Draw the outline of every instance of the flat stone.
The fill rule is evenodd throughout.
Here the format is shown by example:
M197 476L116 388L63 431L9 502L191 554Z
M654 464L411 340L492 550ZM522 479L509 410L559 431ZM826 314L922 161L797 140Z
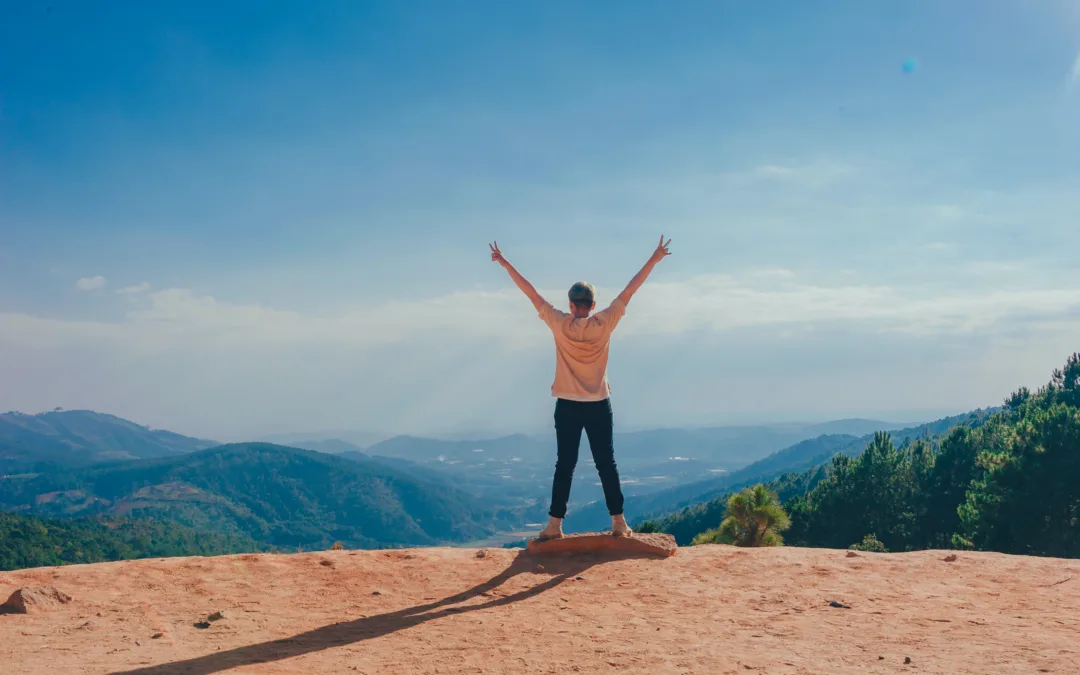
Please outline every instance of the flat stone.
M528 540L527 547L529 552L535 554L567 554L601 552L634 553L650 554L660 557L669 557L677 551L678 547L673 536L667 534L649 533L635 533L630 537L615 536L610 533L579 533L564 536L556 539L539 540L535 538Z

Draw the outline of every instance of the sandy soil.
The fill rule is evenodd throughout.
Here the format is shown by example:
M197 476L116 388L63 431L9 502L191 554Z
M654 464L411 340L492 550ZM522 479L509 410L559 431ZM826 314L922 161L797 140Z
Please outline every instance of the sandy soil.
M558 558L541 560L510 550L435 549L189 558L113 563L0 573L0 601L17 587L47 583L74 597L72 604L39 615L0 615L0 671L5 674L106 673L165 675L227 673L793 673L1080 673L1080 561L965 553L945 563L946 552L845 556L845 552L791 548L752 550L710 546L683 549L669 559ZM226 616L204 630L193 625L217 610ZM830 607L835 599L851 609Z

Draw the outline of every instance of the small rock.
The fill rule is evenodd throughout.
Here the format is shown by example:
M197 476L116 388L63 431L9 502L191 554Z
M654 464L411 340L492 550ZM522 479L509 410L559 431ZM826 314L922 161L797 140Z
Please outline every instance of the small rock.
M860 557L858 554L853 551L849 551L846 553L846 557L850 558L859 557Z
M884 656L880 656L879 655L878 660L885 660L885 657Z
M141 642L139 641L135 641L135 645L137 646L141 646Z
M226 618L226 617L223 611L218 611L211 614L207 617L207 621L211 622L215 622Z
M912 661L911 658L906 656L904 661L905 665L911 664Z
M320 561L320 565L327 567L332 567L334 563L333 562L329 560L324 559Z
M544 572L545 570L544 566L538 564L535 569L535 572L540 573Z
M953 562L957 560L957 556L954 554L950 554L943 559L944 562Z
M841 603L837 601L832 601L829 603L831 607L838 608L843 608L850 609L851 607L845 604Z
M575 580L579 581L583 581L585 577L581 576L577 576L576 575Z
M210 623L206 621L201 621L194 624L194 627L198 629L207 629L211 627Z
M482 550L478 550L475 554L475 558L479 559L483 559L487 556L487 552L485 550L481 549Z
M13 613L24 614L46 612L57 608L72 601L71 597L52 586L36 586L17 589L0 607L0 613Z
M102 617L105 615L101 612L99 612L95 615L98 617Z
M156 633L151 636L151 639L160 639L164 637L164 633L160 632Z
M371 595L374 596L380 596L382 595L381 591L375 590L376 591L372 591Z
M79 626L80 629L84 629L91 630L97 628L97 623L92 621L93 620L89 620Z

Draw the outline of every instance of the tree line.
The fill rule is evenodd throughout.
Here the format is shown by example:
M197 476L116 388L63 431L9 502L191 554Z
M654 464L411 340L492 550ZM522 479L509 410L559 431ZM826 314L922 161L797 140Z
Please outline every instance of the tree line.
M792 474L645 525L640 530L670 532L683 542L725 542L761 545L784 543L801 546L899 551L941 548L972 549L1057 557L1080 557L1080 354L1071 355L1062 369L1054 369L1050 382L1035 391L1022 387L1006 399L1003 409L987 418L977 417L939 437L908 440L896 447L888 433L878 433L859 456L836 455L827 465L799 474Z
M0 571L34 567L89 563L140 558L151 558L175 556L212 555L257 551L260 547L248 537L199 531L166 521L122 518L83 518L64 520L49 520L8 512L0 512Z

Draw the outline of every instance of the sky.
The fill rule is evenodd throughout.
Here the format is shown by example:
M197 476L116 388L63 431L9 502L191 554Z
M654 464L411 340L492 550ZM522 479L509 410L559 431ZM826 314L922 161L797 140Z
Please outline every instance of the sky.
M149 425L222 440L333 429L420 434L532 431L551 427L552 341L532 307L489 256L490 240L558 307L574 280L591 280L605 305L638 270L663 233L672 249L635 298L613 339L609 372L620 429L865 417L908 422L998 404L1019 385L1039 386L1080 342L1080 1L724 2L167 2L0 1L0 410L95 409Z

